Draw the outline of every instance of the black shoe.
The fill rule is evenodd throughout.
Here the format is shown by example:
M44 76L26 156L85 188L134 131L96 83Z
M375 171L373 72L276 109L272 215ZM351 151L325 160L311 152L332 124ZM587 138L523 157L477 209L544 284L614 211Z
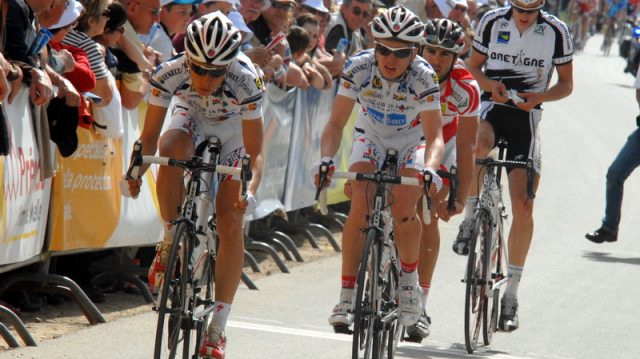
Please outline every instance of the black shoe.
M507 332L511 332L519 328L518 309L518 302L516 296L504 295L501 301L501 309L499 318L498 323L499 330Z
M587 239L595 243L613 242L617 242L617 233L613 232L601 227L593 232L587 233L585 236Z

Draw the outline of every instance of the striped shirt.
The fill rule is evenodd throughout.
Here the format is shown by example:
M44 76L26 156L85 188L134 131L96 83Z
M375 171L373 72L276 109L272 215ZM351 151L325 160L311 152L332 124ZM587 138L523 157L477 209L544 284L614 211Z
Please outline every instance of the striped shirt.
M86 54L89 61L90 67L94 74L97 80L107 77L107 71L108 71L98 44L84 33L72 29L65 37L62 44L78 47L85 51Z

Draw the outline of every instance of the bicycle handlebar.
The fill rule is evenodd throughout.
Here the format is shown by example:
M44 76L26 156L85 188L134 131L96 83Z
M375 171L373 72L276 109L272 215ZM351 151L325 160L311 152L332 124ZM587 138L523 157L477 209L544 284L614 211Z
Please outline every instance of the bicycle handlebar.
M536 196L533 190L533 184L535 176L535 172L532 159L527 159L527 161L496 160L491 158L487 158L483 159L476 159L476 164L481 165L487 167L497 167L501 168L510 169L518 168L525 169L527 173L527 194L529 199L535 199Z

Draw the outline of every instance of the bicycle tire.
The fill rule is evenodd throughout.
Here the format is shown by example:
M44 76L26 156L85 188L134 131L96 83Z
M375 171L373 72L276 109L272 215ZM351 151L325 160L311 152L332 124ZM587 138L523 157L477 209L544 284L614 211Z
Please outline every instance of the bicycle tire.
M398 344L401 338L403 331L403 327L400 323L398 317L396 317L387 332L387 355L388 359L393 359L395 356ZM389 292L389 304L393 303L399 312L399 274L397 264L392 261L389 273L389 282L388 286Z
M205 261L203 265L202 277L199 281L202 285L198 285L198 289L195 293L194 298L194 317L196 321L195 327L196 331L195 344L195 352L198 353L200 349L200 345L203 341L210 323L214 309L215 300L214 295L215 271L215 256L210 253L205 256Z
M170 273L172 277L164 279L157 309L158 315L154 352L154 359L175 359L181 350L184 359L190 356L185 352L189 351L190 341L190 326L184 324L191 319L183 315L184 303L187 303L187 263L179 257L182 250L182 258L188 258L189 249L187 245L191 230L190 226L185 221L177 226L166 269L165 276ZM189 343L185 348L184 342ZM180 263L179 269L175 266Z
M489 215L484 210L479 210L477 215L469 245L469 250L465 280L466 287L465 292L465 346L468 353L473 353L476 348L483 320L482 316L484 303L485 291L484 281L486 277L486 268L484 265L484 259L482 255L482 249L484 236L490 229Z
M378 295L379 261L378 252L375 244L377 241L378 231L374 229L369 229L366 233L366 240L357 275L354 317L354 326L352 342L352 359L374 359L373 354L376 350L374 349L375 321L375 316L378 311L379 300L377 300Z
M491 279L495 285L500 279L500 262L502 258L501 252L502 248L502 234L500 228L502 226L496 226L496 231L489 231L484 242L491 245L485 246L483 254L484 267L489 270ZM497 317L499 305L499 288L494 288L492 298L485 294L483 308L483 341L485 345L489 345L496 330L497 326ZM490 220L488 228L493 228L494 223ZM493 240L496 241L494 250ZM492 234L495 233L495 240Z

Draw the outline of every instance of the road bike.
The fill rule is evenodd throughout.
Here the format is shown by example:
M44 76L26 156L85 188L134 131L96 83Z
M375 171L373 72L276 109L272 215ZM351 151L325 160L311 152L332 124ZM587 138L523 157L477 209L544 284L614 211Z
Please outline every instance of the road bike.
M432 181L431 175L426 174L422 182L416 177L396 176L398 159L396 150L389 150L382 170L378 170L373 173L335 172L332 177L358 181L372 182L376 185L372 211L368 218L368 225L363 231L365 235L365 243L356 279L354 306L352 313L354 317L354 324L352 344L352 359L371 359L394 358L398 343L402 335L402 327L399 322L399 278L400 270L399 259L393 233L393 220L390 208L392 200L389 195L392 185L402 185L423 186L426 195ZM321 212L326 213L326 198L324 192L318 189L316 200L320 199ZM326 178L328 164L321 167L319 178L319 189ZM430 220L430 201L427 194L426 199L425 219ZM348 333L348 328L341 329L337 328L338 332Z
M221 145L218 138L212 137L196 148L196 154L189 160L172 159L167 157L141 156L142 144L135 142L131 165L126 177L136 180L141 164L154 164L179 167L187 171L187 193L181 209L179 218L172 223L176 227L175 234L170 250L164 278L154 310L158 313L153 359L162 359L187 358L196 359L214 310L214 280L217 243L215 206L212 201L216 180L214 173L239 177L241 182L241 198L246 197L247 183L251 180L250 159L246 154L242 159L240 167L231 167L218 164Z
M504 221L507 217L506 210L502 197L501 175L502 169L524 168L527 172L527 192L530 199L534 199L533 184L534 175L533 160L521 161L505 161L507 142L501 138L498 142L499 155L497 160L492 158L476 159L476 164L483 167L484 177L477 207L475 211L475 221L471 238L469 244L469 251L465 276L462 282L466 285L465 296L465 346L468 353L473 353L477 346L481 329L484 344L489 345L496 330L500 304L500 288L507 283L507 251L504 235Z

